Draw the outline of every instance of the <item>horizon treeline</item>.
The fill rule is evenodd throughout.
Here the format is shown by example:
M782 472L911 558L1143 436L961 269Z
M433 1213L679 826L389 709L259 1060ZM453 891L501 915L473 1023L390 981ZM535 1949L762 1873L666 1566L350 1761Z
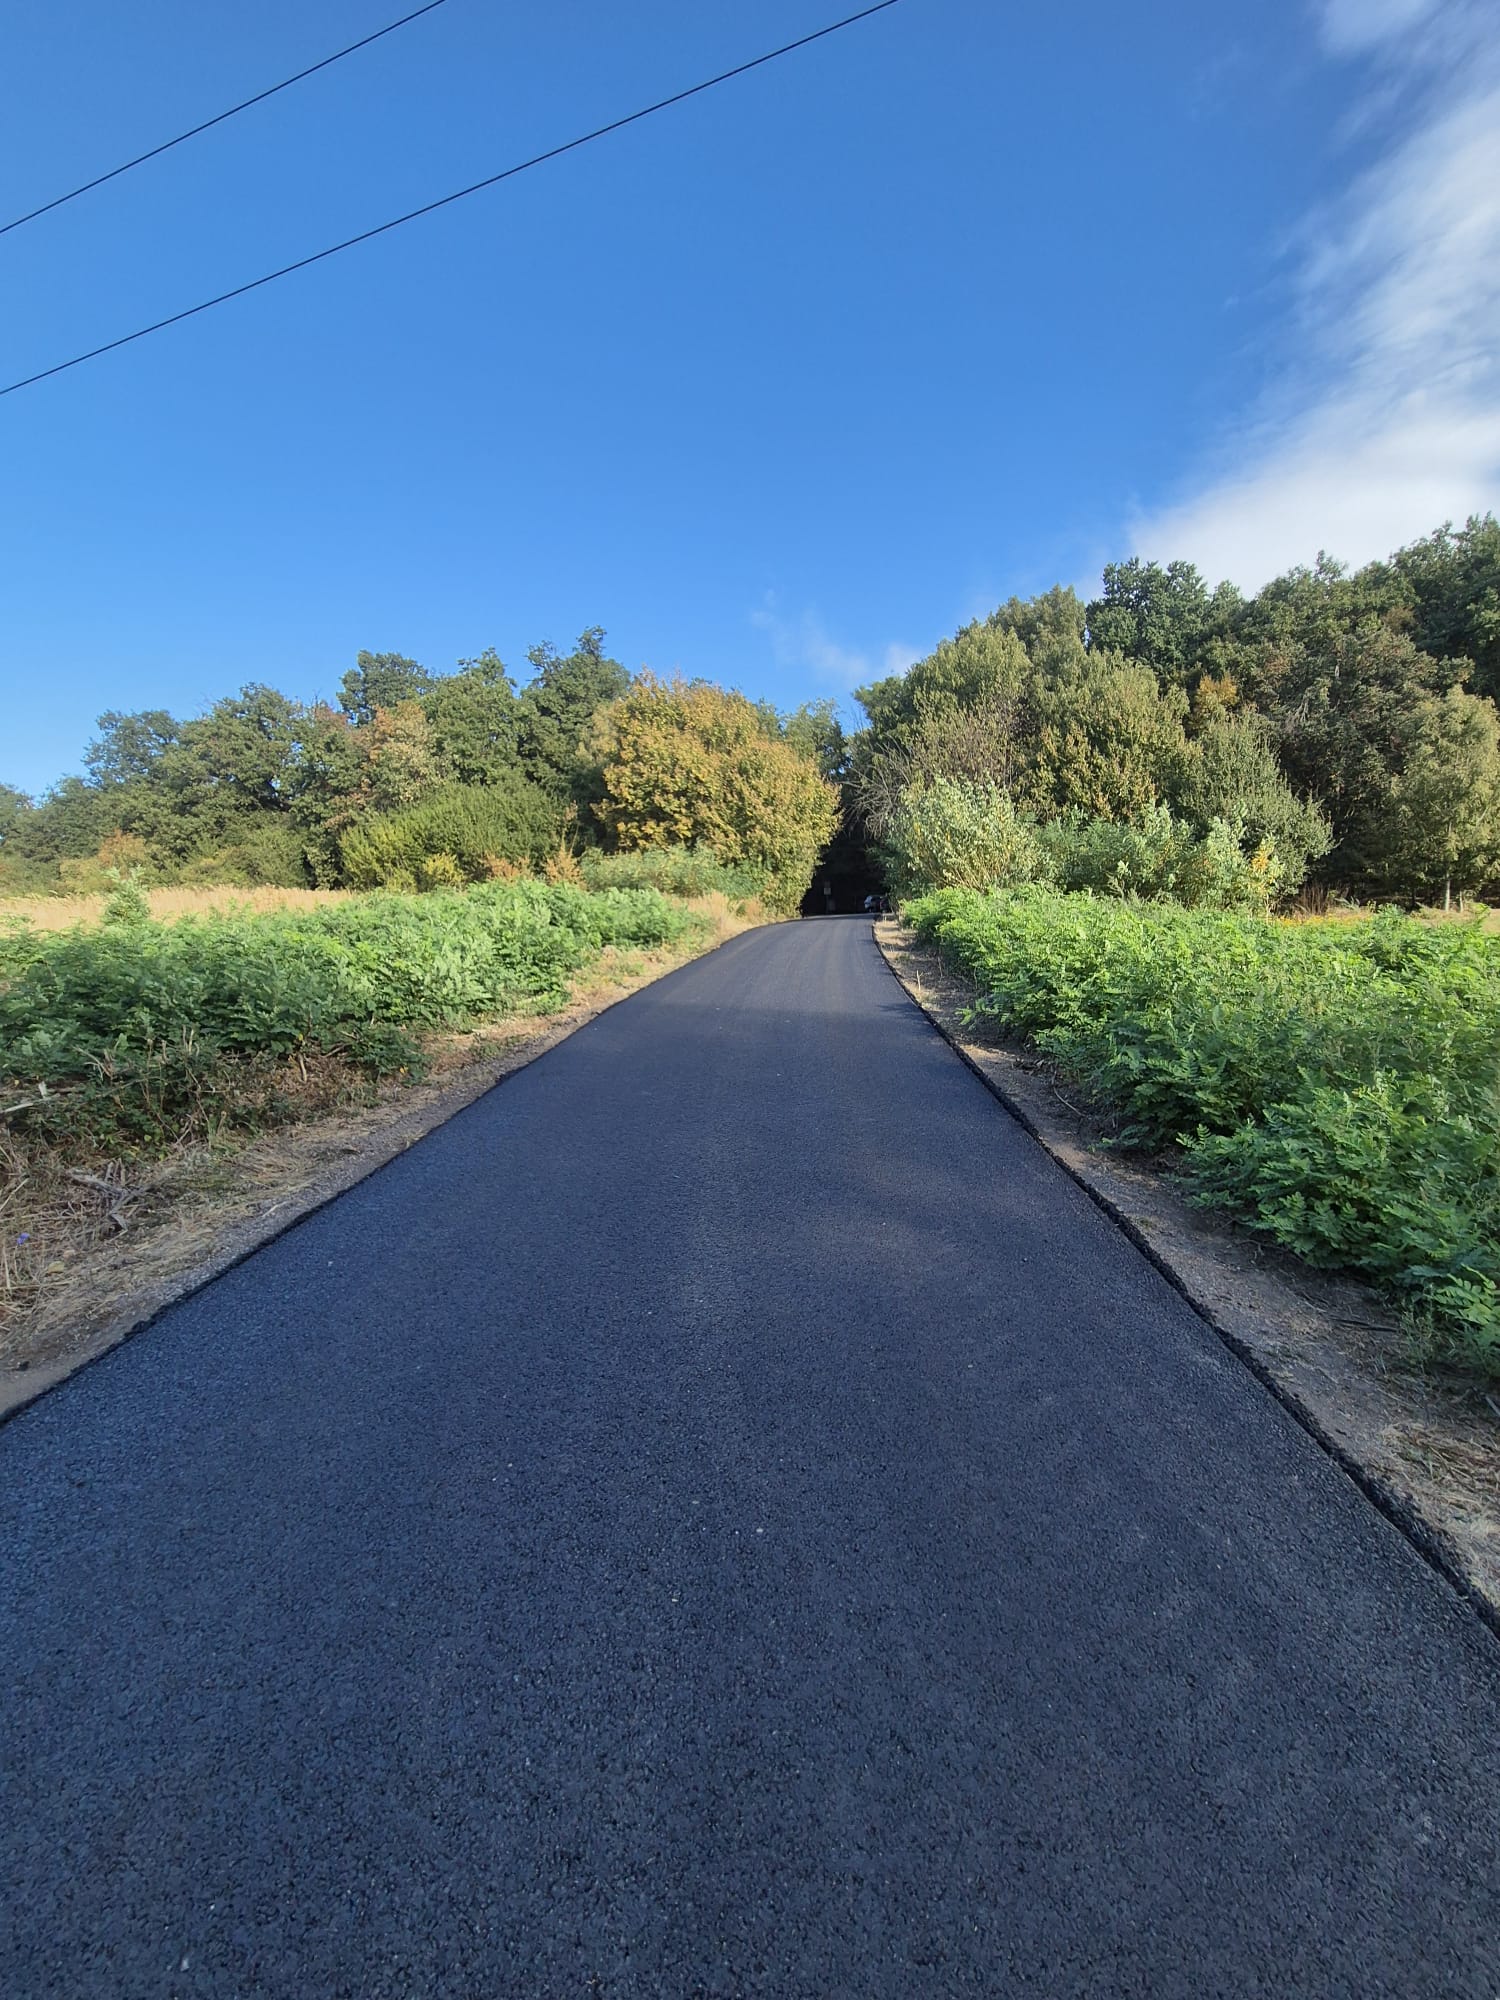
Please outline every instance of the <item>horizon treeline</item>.
M869 841L899 888L1046 868L1066 885L1147 888L1141 854L1234 853L1276 898L1311 882L1364 897L1412 902L1481 894L1500 879L1500 528L1487 513L1352 571L1323 555L1247 596L1179 561L1111 563L1092 602L1063 587L1006 604L947 639L905 673L855 691L868 724L845 733L832 700L810 701L788 715L712 684L631 676L590 626L569 655L538 645L521 687L491 649L441 675L400 654L360 652L334 703L303 703L254 683L185 722L157 709L103 714L83 765L38 800L0 784L0 888L9 893L93 890L133 868L153 881L417 888L473 880L594 847L618 851L697 845L780 886L773 903L792 908L831 838L854 850Z
M843 740L831 699L787 714L711 684L633 675L606 653L604 628L589 626L566 656L546 642L529 650L531 677L520 689L492 649L440 675L402 654L361 652L341 683L336 704L298 702L268 684L250 684L186 722L162 710L104 713L84 757L85 775L66 777L39 801L0 785L0 892L89 893L128 877L154 884L433 889L542 869L568 877L583 848L629 852L666 845L700 847L775 907L794 903L839 818L831 777Z
M1008 603L943 643L906 673L856 691L871 726L852 741L850 790L900 890L1039 879L1070 886L1166 894L1195 881L1205 901L1285 901L1307 882L1362 898L1413 903L1479 894L1500 884L1500 528L1489 514L1438 531L1355 571L1323 555L1247 596L1228 583L1211 590L1192 563L1133 560L1105 567L1101 596L1085 603L1068 587Z

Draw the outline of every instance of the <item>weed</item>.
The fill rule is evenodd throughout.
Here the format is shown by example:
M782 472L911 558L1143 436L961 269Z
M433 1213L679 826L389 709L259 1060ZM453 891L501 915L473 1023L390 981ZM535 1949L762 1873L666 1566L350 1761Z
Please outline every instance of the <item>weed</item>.
M1500 1375L1500 944L1476 923L1426 924L1387 910L1372 918L1281 923L1253 916L1117 901L1026 888L1003 892L942 891L907 905L907 915L981 991L980 1010L1038 1045L1121 1119L1122 1144L1180 1148L1196 1198L1228 1209L1311 1263L1364 1273L1400 1303L1424 1352Z

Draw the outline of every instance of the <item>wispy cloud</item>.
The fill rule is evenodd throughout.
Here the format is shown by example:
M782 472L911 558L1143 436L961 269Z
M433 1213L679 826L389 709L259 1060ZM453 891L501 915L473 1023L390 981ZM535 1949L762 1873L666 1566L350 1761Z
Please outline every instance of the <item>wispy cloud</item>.
M1317 10L1320 39L1328 50L1335 54L1354 54L1376 47L1406 33L1425 20L1435 11L1440 0L1326 0Z
M1216 469L1181 500L1136 519L1130 537L1141 554L1191 557L1207 572L1252 587L1323 548L1352 560L1367 560L1452 518L1500 504L1500 46L1488 8L1463 0L1325 0L1319 11L1320 42L1331 57L1358 64L1370 103L1392 134L1385 154L1332 205L1308 219L1297 243L1296 346L1272 391L1237 435L1224 440Z
M761 607L751 613L751 624L768 635L777 666L812 673L819 685L846 697L857 687L890 675L902 674L919 655L921 649L892 640L875 653L842 645L829 634L816 610L808 609L791 618L780 612L774 593L768 593Z

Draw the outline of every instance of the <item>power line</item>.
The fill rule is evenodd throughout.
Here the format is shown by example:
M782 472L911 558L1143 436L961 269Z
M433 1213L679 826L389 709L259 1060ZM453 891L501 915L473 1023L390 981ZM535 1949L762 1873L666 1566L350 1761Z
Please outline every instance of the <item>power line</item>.
M0 236L8 233L149 161L199 135L394 32L444 4L447 0L428 0L425 5L333 54L109 171L0 226Z
M875 4L552 148L468 186L177 313L0 388L1 398L137 341L387 233L631 125L823 39L898 4L898 0L875 0Z

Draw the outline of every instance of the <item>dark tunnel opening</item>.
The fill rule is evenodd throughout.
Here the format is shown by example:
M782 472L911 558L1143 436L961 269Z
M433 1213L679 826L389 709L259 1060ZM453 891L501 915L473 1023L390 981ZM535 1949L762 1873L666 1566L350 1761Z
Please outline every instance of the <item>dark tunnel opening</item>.
M867 899L883 897L887 888L878 858L870 851L862 828L846 826L840 828L820 859L799 907L802 916L859 914L866 909Z

